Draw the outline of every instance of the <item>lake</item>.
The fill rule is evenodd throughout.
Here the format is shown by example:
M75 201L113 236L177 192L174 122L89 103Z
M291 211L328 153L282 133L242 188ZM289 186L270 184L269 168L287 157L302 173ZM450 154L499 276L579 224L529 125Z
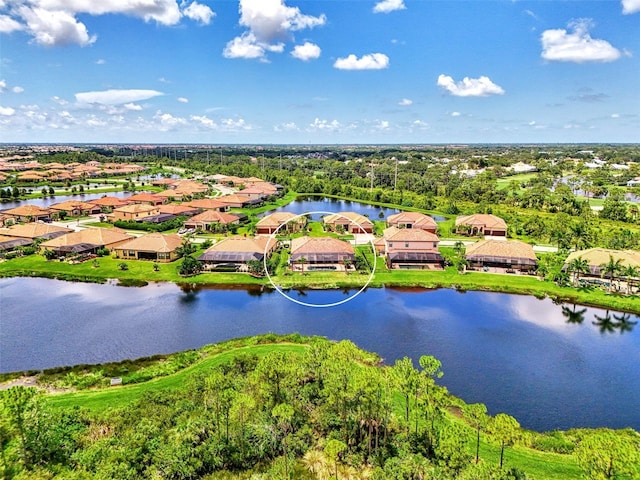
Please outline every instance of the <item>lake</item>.
M277 212L285 211L297 214L304 214L308 212L325 212L336 213L350 211L366 216L371 220L382 220L401 211L398 209L372 205L353 201L329 198L318 196L309 196L305 197L300 197L292 202L284 206L267 212L261 215L262 216ZM446 220L444 216L430 215L438 222ZM312 215L312 220L319 220L322 214Z
M4 210L14 208L23 205L32 205L45 208L53 204L60 203L68 200L81 201L85 202L101 198L105 196L125 198L135 194L131 192L117 191L116 192L100 193L87 193L72 195L62 195L50 196L25 200L13 200L0 203L0 210ZM142 193L142 191L137 191L134 193Z
M426 290L370 289L336 308L310 308L293 303L276 292L263 293L258 289L184 289L169 283L153 284L140 289L32 278L0 279L0 371L5 372L84 363L98 363L189 349L231 338L270 332L325 336L333 340L349 339L362 348L379 353L388 365L407 355L416 362L421 355L430 354L442 360L444 377L438 382L468 402L484 402L491 413L506 412L516 417L524 427L539 430L576 427L640 427L640 327L633 325L639 318L593 308L559 304L533 297L481 292L460 293L454 290ZM287 292L291 297L308 303L331 304L352 295L353 291L332 290L326 291Z

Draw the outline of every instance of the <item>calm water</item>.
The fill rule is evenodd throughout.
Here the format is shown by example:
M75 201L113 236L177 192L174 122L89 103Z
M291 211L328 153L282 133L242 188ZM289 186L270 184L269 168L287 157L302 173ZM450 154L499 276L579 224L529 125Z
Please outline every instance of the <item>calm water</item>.
M567 319L574 306L561 306L532 297L478 292L459 293L452 290L419 290L369 289L349 302L335 308L309 308L292 303L276 292L262 294L258 291L209 289L186 292L172 284L155 284L140 289L39 279L0 279L0 372L83 363L95 363L188 349L226 339L269 332L322 335L332 339L350 339L361 347L379 353L388 364L406 355L416 360L425 353L441 359L445 376L439 381L468 402L484 402L491 413L508 412L529 428L543 430L581 426L640 427L640 326L632 327L637 317L626 318L626 332L620 330L621 321L610 313L607 323L607 312L598 309L575 307L582 314L582 323L567 323ZM332 303L345 298L349 291L316 291L300 293L294 291L289 294L307 303Z
M72 195L57 195L53 197L36 198L27 200L21 200L5 202L0 203L0 210L9 209L28 204L38 206L43 208L56 203L60 203L68 200L83 201L87 201L101 198L105 196L124 198L131 196L133 192L116 191L118 192L98 193L88 193ZM134 193L141 193L141 191L137 191Z
M287 205L265 213L265 215L275 212L285 211L297 214L303 214L309 212L330 212L335 213L347 211L351 211L366 216L371 220L380 220L392 215L400 212L402 210L376 206L353 201L343 200L313 196L310 197L297 199ZM437 221L444 221L444 217L431 215ZM320 215L312 215L313 220L319 220Z

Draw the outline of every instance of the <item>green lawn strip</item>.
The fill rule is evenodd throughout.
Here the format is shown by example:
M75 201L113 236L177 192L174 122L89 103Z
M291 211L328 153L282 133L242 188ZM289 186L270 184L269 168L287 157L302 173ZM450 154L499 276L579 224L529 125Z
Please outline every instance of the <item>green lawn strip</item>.
M206 371L231 359L240 354L253 354L262 356L274 351L279 351L287 353L302 353L307 347L302 344L288 344L266 344L254 345L227 350L221 353L212 355L172 375L161 377L142 383L97 390L65 393L48 395L46 399L51 405L61 407L69 407L78 406L98 410L122 406L140 398L147 392L180 387L189 376Z

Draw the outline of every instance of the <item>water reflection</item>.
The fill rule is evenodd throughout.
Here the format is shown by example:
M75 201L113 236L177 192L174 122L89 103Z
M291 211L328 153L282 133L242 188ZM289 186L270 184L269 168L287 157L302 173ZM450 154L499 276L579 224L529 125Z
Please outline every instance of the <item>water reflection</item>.
M549 299L481 292L460 293L453 290L371 288L337 308L309 308L290 302L272 289L259 287L213 287L197 285L151 284L143 289L26 278L0 279L0 372L42 368L82 363L98 363L189 349L232 338L269 332L324 336L334 340L349 339L363 348L376 352L389 364L406 355L416 361L425 353L441 359L445 376L439 381L453 393L470 402L486 403L491 413L507 412L515 416L525 427L543 430L579 426L640 427L640 329L636 328L637 316L576 305L556 305ZM326 304L342 300L356 291L338 288L334 290L290 290L285 293L309 303Z

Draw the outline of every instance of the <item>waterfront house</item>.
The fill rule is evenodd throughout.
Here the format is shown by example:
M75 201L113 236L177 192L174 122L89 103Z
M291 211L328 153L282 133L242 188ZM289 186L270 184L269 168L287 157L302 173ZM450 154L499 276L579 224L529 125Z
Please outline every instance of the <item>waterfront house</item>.
M588 276L601 277L602 273L601 266L607 264L612 258L614 262L619 261L620 267L634 267L640 269L640 252L629 250L616 250L601 248L592 248L571 252L565 261L563 269L566 270L573 260L580 258L587 261L589 272L581 272L581 275Z
M473 215L457 216L455 223L456 233L469 235L472 236L497 236L506 237L507 233L507 223L501 218L491 214L471 214Z
M167 204L158 206L159 214L169 214L177 216L191 216L195 215L199 213L199 209L192 207L187 206L183 204Z
M38 239L49 240L74 231L72 229L39 221L22 224L17 224L4 228L0 229L0 234L20 238L24 238L34 240Z
M268 237L230 237L222 240L212 246L203 253L197 260L202 262L205 270L224 270L247 271L247 263L251 261L263 261L266 253L268 258L277 247L278 242Z
M515 240L484 239L466 247L466 258L472 268L481 269L485 271L503 272L512 273L518 271L534 271L537 267L537 258L532 246L521 241Z
M354 264L355 260L355 256L354 247L348 242L330 237L312 237L304 236L292 240L291 247L290 264L294 270L308 271L311 270L340 270L345 268L345 263Z
M105 248L111 250L135 237L118 228L99 228L93 227L68 233L47 241L40 244L41 251L48 250L54 251L61 258L70 254L87 254L96 253L97 250Z
M246 196L239 195L235 194L225 195L217 198L217 200L225 204L230 208L243 208L251 206L256 206L263 202L259 199L252 199Z
M387 225L399 228L414 229L419 229L430 232L435 234L437 229L437 224L435 220L428 215L418 212L401 212L397 214L391 215L387 218Z
M141 260L150 260L160 262L171 262L181 257L177 252L183 241L179 235L175 234L150 233L130 240L114 248L117 258Z
M325 216L322 220L325 227L332 231L342 231L348 233L373 233L373 224L366 216L353 212L339 212L341 213L332 214Z
M383 241L384 253L388 268L407 269L438 269L443 267L444 262L442 257L438 250L439 239L436 234L417 228L399 228L392 226L384 230Z
M27 238L23 238L8 236L0 234L0 253L3 254L6 252L8 252L20 247L32 245L35 242L31 239Z
M125 206L129 204L128 201L121 198L110 196L104 196L98 199L90 200L86 203L90 203L99 206L103 213L110 213L113 209Z

